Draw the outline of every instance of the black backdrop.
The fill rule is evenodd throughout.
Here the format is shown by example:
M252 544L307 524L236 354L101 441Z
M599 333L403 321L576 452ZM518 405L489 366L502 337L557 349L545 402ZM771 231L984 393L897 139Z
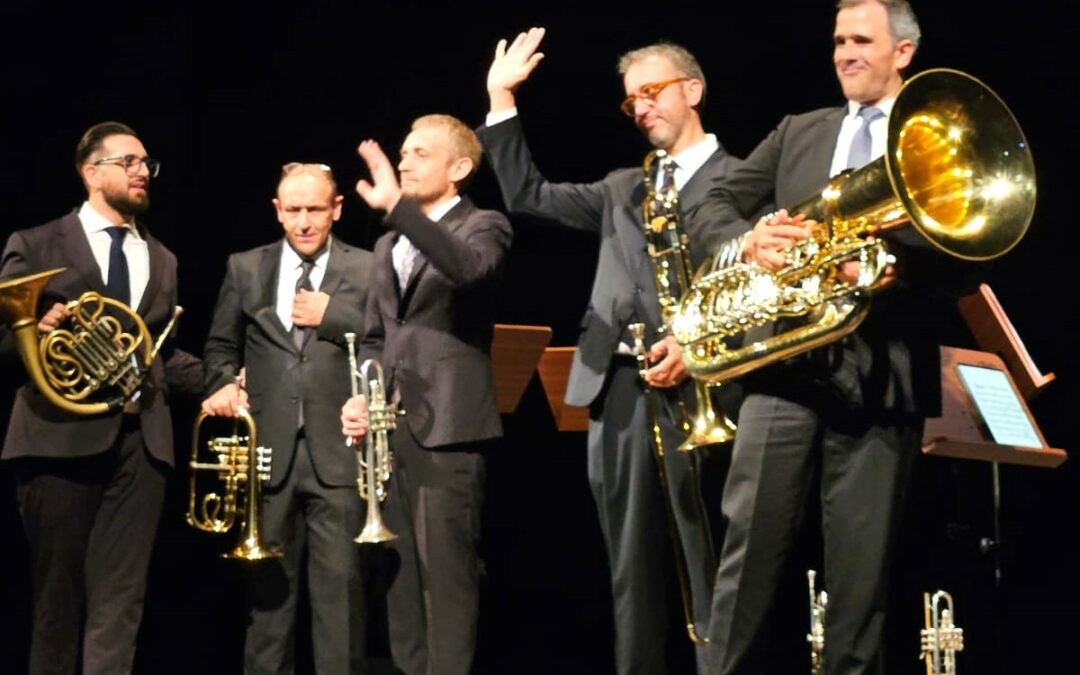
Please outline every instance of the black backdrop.
M3 232L36 225L78 206L84 194L71 166L74 144L87 125L114 118L134 126L164 170L154 183L150 227L181 259L182 346L199 354L227 255L280 237L270 203L280 165L289 161L323 161L334 167L347 202L335 236L370 247L381 228L348 187L362 174L354 146L368 136L396 149L413 117L443 111L478 125L486 112L485 71L496 40L534 24L548 26L544 62L520 94L520 106L539 166L553 179L583 181L601 178L610 168L639 164L648 147L616 107L623 94L613 64L620 52L665 37L696 52L710 81L705 123L735 155L746 155L784 114L840 102L830 62L831 3L773 2L696 8L657 5L611 12L551 5L426 7L404 3L295 3L291 6L207 4L167 9L105 5L74 11L54 6L0 9L0 66L4 88ZM991 283L1040 366L1060 377L1032 406L1051 445L1074 450L1080 437L1072 418L1080 367L1071 333L1077 308L1070 286L1075 154L1076 10L1070 3L915 3L925 34L914 70L947 65L986 80L1009 104L1027 133L1038 167L1039 201L1033 228L1021 245L992 268ZM517 413L506 418L507 438L489 461L484 550L486 566L478 673L610 671L610 603L604 557L585 478L584 434L557 434L535 378ZM977 552L976 541L989 533L989 467L975 462L922 461L912 490L914 510L898 561L907 591L942 584L957 593L959 622L968 629L969 651L963 658L969 672L1072 672L1068 641L1078 627L1077 528L1080 482L1075 460L1056 470L1003 467L1004 585L994 590L990 558ZM156 550L138 659L139 672L239 672L243 617L239 566L215 559L219 546L184 526L185 472L174 473ZM498 318L502 322L552 325L555 345L574 344L597 250L590 239L516 218L516 237ZM23 672L29 632L28 572L9 471L0 469L0 671ZM814 556L793 563L787 624L777 639L801 671L804 587L797 577ZM921 621L920 595L903 600L893 661L914 673L913 636ZM484 170L472 192L483 206L502 208L491 174ZM5 361L0 404L6 410L20 367ZM186 456L191 412L180 406L178 452Z

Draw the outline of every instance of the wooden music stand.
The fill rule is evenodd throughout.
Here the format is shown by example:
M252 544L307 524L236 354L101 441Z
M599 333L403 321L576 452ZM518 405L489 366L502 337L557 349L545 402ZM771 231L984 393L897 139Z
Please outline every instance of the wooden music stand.
M491 357L495 380L498 409L500 413L511 413L516 410L524 391L536 368L541 355L551 338L552 332L551 327L496 324L491 347Z
M576 347L550 347L544 350L539 362L539 370L542 383L558 429L560 431L586 431L588 427L588 408L565 405L564 401L570 368Z
M1022 341L989 287L982 283L978 292L960 299L957 306L983 352L941 346L942 379L942 415L937 418L927 419L923 439L923 452L927 454L1002 463L1049 467L1056 467L1067 459L1066 451L1047 447L1046 441L1025 402L1055 379L1053 374L1043 375L1034 364ZM960 377L958 369L961 364L997 370L1003 374L1011 387L1017 402L1039 440L1040 447L1025 447L997 443L992 440L985 422Z

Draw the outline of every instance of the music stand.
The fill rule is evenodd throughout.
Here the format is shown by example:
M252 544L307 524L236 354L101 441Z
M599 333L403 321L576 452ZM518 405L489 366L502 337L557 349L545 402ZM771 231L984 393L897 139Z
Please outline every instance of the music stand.
M567 405L564 401L570 368L576 347L550 347L544 350L539 362L539 370L542 384L559 431L588 431L588 408Z
M495 324L491 350L491 359L495 378L498 412L508 414L515 411L527 385L537 367L537 363L544 349L550 341L552 333L551 327L518 325Z

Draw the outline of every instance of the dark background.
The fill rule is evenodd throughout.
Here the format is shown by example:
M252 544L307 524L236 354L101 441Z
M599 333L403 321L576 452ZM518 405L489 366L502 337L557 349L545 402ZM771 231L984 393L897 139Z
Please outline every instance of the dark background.
M638 165L649 148L616 106L624 95L613 65L620 52L666 37L696 53L710 82L704 123L734 155L745 156L784 115L842 102L831 62L832 3L745 3L697 8L648 3L648 12L624 7L614 13L551 5L426 7L404 3L304 4L231 6L225 2L159 10L111 4L73 12L56 6L0 9L0 69L4 91L3 234L45 222L79 205L85 194L71 167L74 145L88 125L111 118L131 124L164 168L154 184L149 227L180 258L183 348L200 353L227 255L280 237L270 202L281 165L290 161L323 161L333 166L347 201L334 235L367 247L382 229L349 188L362 173L354 148L362 138L375 138L393 153L414 117L445 111L478 125L486 111L485 74L496 40L532 25L548 26L544 61L518 99L537 162L552 180L592 181L616 167ZM957 615L969 641L960 665L970 673L1074 672L1071 649L1078 621L1080 476L1075 460L1055 470L1003 466L1003 584L994 588L991 557L978 552L978 538L991 535L990 465L924 458L917 468L910 516L898 557L891 661L914 673L922 591L944 586L957 597ZM912 70L948 66L980 76L1009 104L1028 136L1038 171L1039 205L1027 239L991 269L990 282L1040 367L1059 378L1032 406L1050 446L1075 450L1080 439L1074 416L1080 370L1073 333L1078 304L1073 297L1075 172L1076 9L1071 3L923 2L915 2L925 37ZM612 635L607 570L585 474L584 433L557 434L536 378L516 414L506 417L506 439L489 458L484 550L487 563L477 673L609 672ZM154 559L136 666L139 672L240 672L243 622L241 565L214 557L225 546L183 525L187 472L174 472ZM515 218L516 235L498 318L500 322L551 325L554 345L573 345L595 264L596 244L588 238ZM29 633L28 565L8 470L0 469L0 672L24 672ZM815 563L813 538L791 572L776 624L777 659L799 673L804 667L805 567ZM485 168L471 193L482 206L503 208L492 178ZM178 455L186 458L193 403L177 405ZM5 362L0 405L5 410L22 373L17 363ZM385 653L376 633L373 654Z

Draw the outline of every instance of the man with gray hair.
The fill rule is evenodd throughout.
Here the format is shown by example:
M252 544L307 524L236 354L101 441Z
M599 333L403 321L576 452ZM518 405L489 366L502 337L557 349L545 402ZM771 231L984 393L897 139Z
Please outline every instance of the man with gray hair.
M845 339L755 371L741 379L746 392L723 501L728 527L717 575L709 637L717 673L762 673L764 623L787 564L808 497L819 474L825 583L829 592L822 671L828 675L876 672L881 665L887 582L895 530L912 461L919 451L924 420L941 406L935 312L949 312L953 304L928 277L943 275L948 258L910 230L885 237L896 262L885 273L895 283L876 297L868 318ZM889 116L918 43L919 31L909 4L901 0L843 0L838 4L833 40L835 70L847 101L843 106L788 116L714 192L724 212L722 223L748 231L741 239L742 259L775 271L784 265L783 250L806 237L813 223L783 209L752 224L747 219L765 204L794 205L819 192L830 178L847 169L857 169L884 154ZM840 271L842 278L857 275L859 263L849 262Z
M620 169L591 184L550 183L533 164L516 106L515 93L544 56L537 51L545 30L535 27L509 43L500 40L487 79L491 107L485 126L479 133L509 209L599 236L600 248L597 269L567 387L566 403L589 407L588 472L611 569L615 622L615 656L617 673L668 673L669 636L677 640L672 614L676 574L661 487L650 439L652 426L627 327L633 323L646 323L650 343L647 383L659 392L657 422L662 432L673 509L688 566L694 627L698 635L704 632L713 573L707 555L709 528L693 505L691 458L674 450L685 438L677 399L692 395L679 347L671 337L656 337L661 323L656 288L644 238L642 208L646 193L641 167ZM681 46L661 43L631 51L618 61L627 97L621 106L655 148L665 150L674 163L673 181L679 193L680 215L696 265L732 234L713 227L716 219L704 197L717 180L731 172L737 162L702 125L701 113L706 91L705 77L695 58ZM706 472L720 468L707 447L697 451L704 455ZM667 178L653 176L654 186Z

